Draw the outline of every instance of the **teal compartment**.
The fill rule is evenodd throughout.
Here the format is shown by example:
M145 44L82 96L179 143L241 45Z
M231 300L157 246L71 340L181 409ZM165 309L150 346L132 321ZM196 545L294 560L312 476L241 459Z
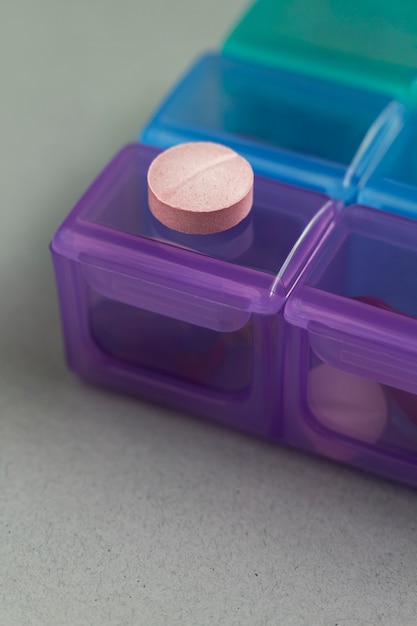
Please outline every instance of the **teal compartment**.
M227 56L261 64L283 68L304 74L378 92L408 104L417 104L417 84L416 79L417 57L417 4L412 0L393 1L389 0L291 0L259 0L248 11L230 34L224 44L223 53Z

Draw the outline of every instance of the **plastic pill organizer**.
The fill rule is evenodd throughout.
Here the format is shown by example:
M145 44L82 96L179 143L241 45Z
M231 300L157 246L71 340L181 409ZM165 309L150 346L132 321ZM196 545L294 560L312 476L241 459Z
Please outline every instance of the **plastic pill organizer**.
M249 10L227 40L221 53L202 56L182 77L142 131L138 142L122 149L98 177L58 229L51 244L68 364L84 379L258 435L417 486L417 10L412 4L335 0L260 0ZM156 220L147 206L147 170L152 160L166 147L198 139L226 144L248 159L255 171L254 206L248 217L231 230L211 235L187 235L173 231Z

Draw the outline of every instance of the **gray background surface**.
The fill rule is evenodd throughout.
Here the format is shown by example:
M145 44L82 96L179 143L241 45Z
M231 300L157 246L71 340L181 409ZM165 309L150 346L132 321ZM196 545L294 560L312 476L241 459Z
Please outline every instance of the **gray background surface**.
M178 74L203 49L216 47L245 4L244 0L88 0L2 0L0 11L0 614L1 626L62 625L190 625L225 624L302 626L417 625L417 493L406 488L173 413L83 385L65 368L48 244L54 230L102 166L121 145L131 140Z

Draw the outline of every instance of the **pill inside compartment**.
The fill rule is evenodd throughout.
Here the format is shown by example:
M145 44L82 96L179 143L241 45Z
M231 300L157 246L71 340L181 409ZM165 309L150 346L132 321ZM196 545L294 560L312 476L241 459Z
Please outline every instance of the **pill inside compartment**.
M132 146L124 153L122 171L111 193L106 189L106 201L97 198L83 218L104 231L121 233L129 236L129 244L144 248L157 243L167 259L171 258L174 250L184 251L191 267L198 261L201 267L212 262L220 262L224 268L238 268L246 273L237 279L262 286L268 306L263 314L249 311L226 323L221 318L222 312L198 310L198 321L188 309L189 303L182 302L180 293L175 294L168 308L157 301L166 299L171 286L169 277L161 277L161 284L152 295L133 300L134 283L127 285L127 278L121 276L122 269L100 278L89 268L84 270L89 325L92 338L98 348L116 361L148 373L220 393L239 394L252 393L255 387L265 385L265 379L277 377L280 363L276 311L268 313L270 286L306 226L326 202L326 197L306 191L296 190L262 178L255 182L253 208L250 214L236 226L224 232L208 235L190 235L176 232L160 223L151 213L148 206L146 175L151 160L159 152L148 147ZM181 275L182 269L178 266L174 281ZM217 277L219 292L223 278ZM220 320L213 323L210 314ZM142 267L146 280L147 268ZM274 380L274 394L278 386ZM205 279L202 273L203 289Z
M417 250L417 223L363 207L350 207L323 247L311 271L289 305L288 318L307 329L302 335L299 401L298 407L305 420L307 437L318 451L343 460L376 450L415 461L417 457Z

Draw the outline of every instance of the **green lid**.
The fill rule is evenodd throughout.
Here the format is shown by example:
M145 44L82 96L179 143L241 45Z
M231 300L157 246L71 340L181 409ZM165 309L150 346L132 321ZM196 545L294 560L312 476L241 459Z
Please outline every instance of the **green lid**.
M223 54L254 62L281 67L323 78L373 90L407 103L417 102L417 0L258 0L232 32L224 44Z

